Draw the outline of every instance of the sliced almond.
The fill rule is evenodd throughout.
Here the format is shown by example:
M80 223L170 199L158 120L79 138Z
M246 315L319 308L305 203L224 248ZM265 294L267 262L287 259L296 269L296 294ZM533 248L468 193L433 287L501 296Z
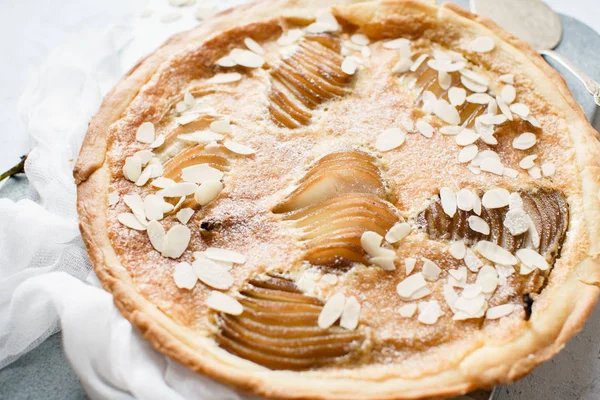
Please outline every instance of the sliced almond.
M492 320L498 319L509 315L515 310L515 305L513 304L504 304L502 305L501 305L489 308L486 312L486 318Z
M426 258L422 258L423 262L422 272L425 279L432 282L437 281L441 272L441 269L432 261Z
M484 93L488 91L488 87L487 85L483 85L474 81L463 75L461 75L461 82L464 87L473 92L478 93Z
M473 144L464 147L459 153L458 157L458 161L461 163L466 163L472 161L477 155L479 151L477 145Z
M526 150L531 148L537 143L537 138L535 134L528 132L526 132L513 139L512 145L515 149L522 150Z
M527 171L531 178L536 179L541 179L542 176L540 167L535 166L531 168L527 170Z
M418 292L422 289L427 288L427 283L425 280L423 273L419 272L409 276L398 284L396 290L401 299L406 300L416 300L415 295Z
M484 36L479 36L469 43L469 50L474 52L481 53L486 53L492 51L495 47L495 41L492 37Z
M447 187L440 188L440 198L442 207L444 211L449 217L453 217L455 215L457 208L457 204L456 197L455 193L451 189Z
M301 29L291 29L285 33L277 39L277 44L280 46L288 46L293 44L298 41L298 40L304 36L304 31Z
M261 45L251 38L244 38L244 43L249 50L259 55L264 55L265 53L264 49L261 46Z
M556 168L554 164L550 162L545 162L547 163L542 164L541 168L542 172L545 177L550 177L554 175L556 171Z
M136 132L136 140L143 143L150 144L154 142L155 138L155 128L153 122L143 122L138 128Z
M451 125L456 125L460 124L460 116L458 112L455 107L451 105L446 101L442 99L438 99L434 107L434 114L447 123Z
M482 198L482 205L489 209L493 209L502 208L508 206L510 193L506 189L500 188L495 188L485 192Z
M515 265L518 261L516 257L509 252L503 248L499 246L494 243L487 241L483 240L478 242L475 248L479 253L488 260L494 263L505 265Z
M223 177L223 172L206 164L198 164L189 167L183 168L182 171L181 176L184 181L199 184L210 181L220 181Z
M322 329L326 329L331 327L342 315L344 308L346 300L345 296L341 293L337 293L327 300L319 316L318 321L318 326Z
M387 41L383 43L383 48L388 49L397 49L401 50L405 49L409 49L411 45L410 41L404 38L400 38L388 41Z
M527 249L521 249L516 252L516 256L518 257L522 264L532 268L536 268L540 270L545 271L549 269L549 265L544 257L534 250L525 248Z
M138 157L127 157L124 165L123 170L124 177L133 182L137 182L140 177L142 172L142 160Z
M134 214L130 213L122 213L117 216L118 221L125 226L132 229L140 231L145 231L146 227Z
M235 299L223 293L216 291L212 291L210 295L206 301L206 305L210 308L218 311L233 315L241 315L243 312L243 306Z
M503 87L501 91L501 95L502 99L507 103L505 104L509 104L513 103L516 98L516 90L514 86L510 85L507 85Z
M405 268L405 272L407 276L411 274L414 269L414 268L416 265L417 260L414 258L409 257L404 259Z
M178 288L182 289L186 289L190 290L193 289L198 279L193 270L190 264L186 262L182 262L175 265L173 273L173 278L175 283Z
M434 128L428 123L422 119L419 119L416 123L416 127L419 132L424 136L427 138L431 138L432 137L434 132Z
M412 59L409 57L401 57L397 63L392 67L392 72L397 74L401 74L410 71L411 66L412 67L413 63Z
M484 235L489 235L490 231L490 228L487 222L480 217L475 215L469 216L468 223L470 229L476 232L478 232Z
M514 85L514 74L506 74L499 77L499 80L505 83L512 85Z
M194 213L194 210L191 208L183 208L178 211L176 215L177 218L181 223L185 225L187 224Z
M413 72L417 71L423 63L428 57L428 54L423 54L419 56L410 67L410 71Z
M375 232L369 231L365 231L361 236L361 240L360 240L362 248L372 257L376 257L380 255L380 250L383 239L383 237Z
M194 272L200 281L206 285L219 290L228 290L233 284L234 280L227 268L207 258L201 258L195 260L192 265Z
M480 136L472 130L470 129L463 129L455 138L457 145L462 146L466 146L470 145L474 143L478 140Z
M517 115L523 119L528 117L530 113L530 111L529 107L524 104L520 103L515 103L511 105L510 104L510 109L513 113Z
M160 191L159 194L165 197L180 197L189 195L195 192L198 186L194 183L186 182L178 182Z
M375 147L380 151L385 152L396 148L400 146L404 143L406 136L406 132L398 128L392 128L385 131L378 136L375 143Z
M344 73L348 75L354 75L357 70L359 66L359 64L357 61L355 57L349 56L351 57L346 57L342 63L341 68Z
M489 102L493 99L486 93L475 93L466 97L466 101L473 104L489 104Z
M369 45L370 41L368 37L365 35L361 33L356 33L350 36L350 38L351 42L357 45L361 46L365 46Z
M504 166L502 164L498 159L492 158L485 158L481 163L480 167L482 171L489 172L498 175L503 175L504 170Z
M155 220L153 220L148 223L147 227L147 231L149 238L153 248L160 252L162 252L165 235L166 235L165 230L161 223Z
M405 318L410 318L414 316L417 310L417 304L407 304L401 307L400 307L398 311L401 316Z
M525 157L520 161L519 166L524 169L527 170L535 166L535 160L536 160L538 156L534 154Z
M222 134L231 133L232 129L230 124L230 120L228 118L224 118L222 119L213 121L209 126L210 130L216 133Z
M242 79L242 75L239 73L220 73L215 75L207 81L210 84L219 84L230 83L234 82L239 81Z
M220 261L229 262L237 264L244 264L246 261L246 257L242 254L238 252L230 250L220 248L208 247L203 253L204 256L208 258L216 261Z
M352 296L348 298L347 297L341 317L340 326L348 330L355 330L358 324L360 317L361 306L356 297Z
M393 244L398 242L402 240L411 233L411 225L405 222L397 223L386 233L385 240L389 243Z
M462 188L456 195L457 201L457 208L464 211L470 211L473 209L474 201L474 194L470 190Z
M456 107L461 106L463 105L466 100L466 93L465 89L456 87L453 87L449 89L448 96L449 99L451 104Z
M164 257L174 258L175 259L180 257L188 247L191 236L191 231L187 226L183 225L175 225L170 229L165 236L163 244L162 253Z
M449 252L452 257L459 260L464 258L466 253L466 247L464 241L460 240L452 243L449 248Z
M395 253L394 255L388 256L383 256L371 257L369 261L373 264L377 265L378 266L387 271L392 271L396 269L395 264L395 258L396 260ZM385 249L379 249L382 250L387 250Z
M436 324L438 320L443 314L443 313L436 299L428 302L421 302L419 305L419 310L420 312L418 317L418 321L424 324L431 325Z
M249 68L259 68L263 66L266 60L262 56L251 51L245 50L241 50L234 52L233 51L230 55L235 63L238 65Z
M467 248L465 254L464 260L465 264L469 270L473 272L477 272L483 265L482 261L477 257L471 249Z
M164 212L163 210L164 208L163 204L165 203L163 198L161 196L150 194L144 198L143 204L146 217L149 221L156 220L162 220Z

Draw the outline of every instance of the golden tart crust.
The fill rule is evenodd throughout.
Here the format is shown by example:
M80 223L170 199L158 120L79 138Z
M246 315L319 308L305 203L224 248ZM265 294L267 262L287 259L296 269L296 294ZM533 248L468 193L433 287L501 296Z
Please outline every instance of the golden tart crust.
M558 351L582 326L597 299L600 276L598 262L600 153L597 136L562 79L536 52L489 21L448 3L439 8L415 1L280 1L258 2L222 13L194 30L174 36L157 51L138 63L105 99L89 128L74 173L78 188L78 207L82 233L97 275L121 311L157 349L194 370L241 389L274 398L372 399L413 398L453 395L518 379ZM372 146L380 132L421 116L408 83L389 78L398 53L384 50L383 42L401 37L411 38L413 46L427 51L439 46L457 51L481 36L493 37L496 49L487 53L468 53L469 61L493 79L514 72L520 102L527 104L540 123L535 153L558 166L556 176L543 180L543 187L562 193L568 204L568 227L560 253L547 279L542 273L513 278L518 284L496 292L489 305L516 302L523 294L538 290L530 314L525 303L503 319L454 321L443 299L443 279L430 283L431 296L438 299L445 314L432 326L398 316L398 308L404 304L395 288L406 277L398 262L396 272L353 264L353 268L330 268L338 277L337 285L320 285L310 296L291 289L285 293L308 297L303 321L310 319L337 290L357 298L362 307L358 334L351 337L337 327L331 329L359 348L339 346L330 355L353 355L346 360L300 371L269 369L226 350L232 346L214 321L228 316L216 315L204 305L210 291L199 282L191 291L180 289L173 283L172 270L178 261L192 261L192 252L211 246L236 250L248 257L245 264L232 268L234 285L227 293L248 292L249 283L260 288L268 274L296 274L305 267L299 263L310 249L310 262L327 264L328 254L316 239L327 233L327 226L309 224L297 211L316 202L286 202L293 190L320 183L319 163L336 163L319 158L350 151L361 160L342 161L357 166L361 188L382 211L391 203L396 210L382 212L374 229L387 229L396 221L413 219L429 205L443 186L484 191L497 186L522 193L542 184L522 172L517 180L486 173L475 175L455 159L458 151L453 138L437 132L429 139L412 132L398 149L378 153ZM160 132L169 130L173 108L186 90L206 99L222 115L231 116L235 140L257 150L251 157L235 156L219 147L223 161L213 157L209 162L223 170L225 187L219 198L196 213L189 224L192 234L191 244L179 260L166 259L153 249L145 233L128 229L117 222L118 213L128 211L123 202L109 207L109 192L151 194L150 185L139 188L122 176L124 158L148 146L135 141L137 127L151 120ZM293 84L283 75L269 75L265 69L239 70L245 78L225 89L211 90L205 82L216 73L215 62L249 36L263 45L268 54L278 51L275 41L287 29L310 24L319 9L330 7L346 33L357 31L370 37L372 54L350 83L330 75L332 97L325 93L306 102L306 109L287 111L286 125L268 105L284 106L272 80L302 91L302 84ZM426 232L416 231L397 248L398 259L427 257L442 267L444 279L448 270L463 265L448 254L448 241L429 238ZM516 169L525 153L516 151L509 145L523 126L499 132L497 150L505 164ZM200 221L222 220L224 227L208 239L200 233ZM361 262L361 250L354 241L346 256ZM167 136L165 148L180 150L172 136ZM173 155L159 148L156 152L165 164ZM356 241L356 232L348 230L340 240ZM298 226L311 226L311 231L299 239ZM334 177L344 182L349 178L342 167ZM248 305L263 298L252 294L245 300ZM163 220L168 227L176 223L174 215ZM350 217L364 221L359 209ZM203 130L210 121L198 121L198 128ZM431 123L437 131L444 124L437 120Z

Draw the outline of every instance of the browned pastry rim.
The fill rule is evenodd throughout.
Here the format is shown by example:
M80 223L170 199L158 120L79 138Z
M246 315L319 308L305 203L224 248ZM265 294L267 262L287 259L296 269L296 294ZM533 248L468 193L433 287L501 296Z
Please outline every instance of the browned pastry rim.
M139 62L115 87L105 98L98 112L91 122L74 173L78 189L78 209L82 234L95 270L105 289L113 294L115 303L122 313L157 350L175 359L193 370L243 390L274 398L315 399L412 399L463 394L475 389L513 381L522 377L539 364L555 355L574 334L580 330L596 302L599 293L600 267L597 260L600 243L600 201L598 197L600 186L600 153L597 133L589 124L581 108L573 98L563 79L528 45L505 32L489 20L469 13L456 5L446 4L438 9L413 1L394 0L375 2L344 1L275 0L255 3L224 12L191 31L175 35L155 52ZM388 30L392 36L395 24L408 22L403 13L409 12L461 26L470 33L484 32L493 34L502 44L503 50L518 60L518 66L534 80L541 96L562 113L569 128L569 138L576 153L575 157L581 191L581 208L573 211L584 216L586 234L579 239L576 258L564 262L572 267L562 281L544 292L542 312L533 312L529 321L529 328L518 338L503 344L482 343L452 367L414 379L397 376L392 369L379 368L359 378L344 369L325 376L318 371L296 372L266 370L220 350L212 339L195 337L140 293L130 274L122 264L110 240L107 227L107 197L110 174L106 160L108 130L121 117L140 90L168 58L185 51L190 42L208 42L204 49L207 61L212 59L218 45L231 39L231 29L245 25L249 32L262 29L259 22L281 15L291 20L310 22L317 9L330 6L340 20L358 27L367 35ZM220 41L208 41L218 36Z

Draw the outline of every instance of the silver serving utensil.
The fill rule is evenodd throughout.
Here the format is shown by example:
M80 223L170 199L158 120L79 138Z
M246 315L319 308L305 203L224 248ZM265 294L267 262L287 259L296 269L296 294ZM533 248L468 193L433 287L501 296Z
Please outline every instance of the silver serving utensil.
M520 39L525 40L543 55L553 59L565 67L583 83L588 91L594 98L596 104L600 106L600 85L567 59L553 50L560 42L562 38L562 25L559 17L550 7L540 0L470 0L471 10L478 14L492 19L503 28Z

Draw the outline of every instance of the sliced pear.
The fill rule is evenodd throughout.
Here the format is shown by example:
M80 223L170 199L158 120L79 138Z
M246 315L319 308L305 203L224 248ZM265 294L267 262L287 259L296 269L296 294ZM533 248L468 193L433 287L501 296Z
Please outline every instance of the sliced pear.
M364 335L358 331L348 331L336 326L326 329L319 328L317 321L324 304L319 299L302 294L293 281L280 277L270 277L259 280L255 279L248 283L241 292L240 302L244 308L243 314L236 316L220 313L215 316L218 329L215 339L219 346L233 354L271 369L304 370L346 361L354 354L364 339Z
M331 266L340 265L344 267L353 262L367 264L368 262L366 255L362 247L346 242L340 242L336 243L329 243L314 247L308 250L305 255L305 260L314 265Z

